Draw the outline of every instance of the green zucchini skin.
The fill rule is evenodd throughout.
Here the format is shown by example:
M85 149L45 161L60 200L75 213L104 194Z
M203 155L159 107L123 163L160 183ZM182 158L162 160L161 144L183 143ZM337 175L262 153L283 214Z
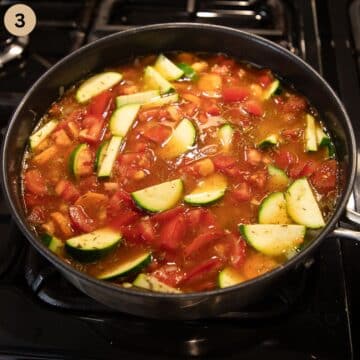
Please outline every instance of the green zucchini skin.
M104 271L96 276L98 279L109 280L119 277L126 276L139 272L144 268L151 263L152 257L151 252L145 252L126 264L122 263L112 269Z
M183 72L183 77L193 81L196 81L198 78L198 76L195 70L189 65L185 63L178 63L177 65Z
M75 259L81 262L92 262L98 260L103 257L107 255L115 249L122 240L122 235L117 231L106 228L102 229L99 229L89 233L73 237L66 240L65 245L65 249L67 253Z
M46 233L41 236L42 243L47 247L53 252L55 253L59 253L63 247L64 245L62 241L56 237L52 235Z
M177 66L169 59L164 55L160 54L157 59L155 63L154 68L167 80L176 80L183 76L184 73L182 69Z
M217 281L218 283L219 288L224 288L237 285L245 281L246 281L246 279L234 269L229 267L225 268L219 272Z
M102 162L106 154L106 151L109 144L109 142L108 140L100 144L100 145L96 152L94 166L94 170L97 171L99 170Z
M87 144L83 143L78 145L77 145L73 151L71 153L69 159L69 172L76 178L80 177L79 176L79 169L78 169L81 164L80 165L78 161L79 156L82 151L86 151L88 148Z

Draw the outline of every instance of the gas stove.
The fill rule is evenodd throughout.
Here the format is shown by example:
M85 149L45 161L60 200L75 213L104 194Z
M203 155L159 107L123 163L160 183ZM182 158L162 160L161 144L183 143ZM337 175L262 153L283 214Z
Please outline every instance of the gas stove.
M359 266L360 247L354 241L330 239L324 242L317 253L306 265L290 276L284 288L274 290L273 294L248 308L209 319L182 322L149 320L114 312L84 295L67 282L56 270L30 246L12 220L1 193L0 196L0 358L45 359L113 359L178 359L194 357L213 359L257 359L265 357L280 359L359 359L360 311L356 305L360 303ZM50 1L22 1L31 6L37 15L38 22L34 32L20 43L21 51L18 57L2 64L0 68L0 127L5 128L13 111L26 91L40 75L65 55L85 44L111 33L146 24L181 21L220 24L245 30L265 37L285 47L308 62L325 77L341 97L353 122L356 134L360 134L360 123L355 120L360 112L359 75L357 65L360 6L358 1L314 0L180 0L176 1L158 0ZM18 42L0 28L0 53L9 46ZM360 182L354 187L355 207L360 209ZM0 18L14 1L0 1ZM341 226L353 227L345 222Z

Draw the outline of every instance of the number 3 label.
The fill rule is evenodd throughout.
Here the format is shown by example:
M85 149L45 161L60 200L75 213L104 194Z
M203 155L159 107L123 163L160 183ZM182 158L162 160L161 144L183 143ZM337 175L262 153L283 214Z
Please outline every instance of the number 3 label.
M6 30L10 33L15 36L25 36L30 34L34 30L36 23L36 16L33 10L29 6L22 4L17 4L10 7L6 12L4 16L4 23Z

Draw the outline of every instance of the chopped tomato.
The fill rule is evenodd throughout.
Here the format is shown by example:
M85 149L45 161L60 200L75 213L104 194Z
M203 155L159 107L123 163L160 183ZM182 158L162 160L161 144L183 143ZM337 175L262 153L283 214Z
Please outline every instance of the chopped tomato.
M24 197L26 206L29 208L39 205L42 205L44 200L42 196L39 196L35 194L31 193L25 193Z
M34 169L36 170L28 170L25 174L24 178L25 186L26 190L34 194L36 194L40 196L48 194L47 193L47 188L45 180L40 172L41 171Z
M220 115L221 112L219 107L216 102L212 99L204 99L202 103L202 110L208 115L212 116L216 116Z
M264 113L263 107L262 107L261 103L255 100L249 100L243 105L243 109L248 113L255 116L262 116Z
M283 111L286 112L294 113L306 110L307 104L305 99L304 98L297 95L290 95L286 102L283 105Z
M249 177L249 182L253 185L259 189L261 189L265 186L267 179L267 172L263 171L258 171L254 173Z
M88 113L100 118L106 118L113 105L113 93L107 90L92 98L88 107Z
M187 257L195 253L206 245L222 236L224 232L216 230L215 230L211 230L209 231L201 234L194 238L191 243L186 246L184 250L184 255Z
M227 236L229 237L232 242L231 262L234 267L238 269L240 269L244 263L246 258L246 247L247 249L246 242L240 236L236 236L236 235L232 233Z
M46 216L45 215L44 208L41 206L35 206L31 211L27 218L31 223L38 224L42 224L45 220Z
M76 201L80 194L79 192L74 185L70 181L66 180L60 180L56 186L55 189L56 194L60 196L66 201Z
M130 207L133 209L137 208L136 207L132 198L130 194L125 191L121 189L117 191L116 191L110 199L108 205L108 212L111 214L115 213L120 209L121 209L125 206Z
M137 226L139 234L145 241L146 243L151 244L154 242L156 235L156 234L153 223L149 220L148 219L146 220L141 220Z
M281 132L282 136L287 140L291 141L295 141L299 140L299 138L301 134L301 130L298 128L294 129L286 129Z
M186 232L186 225L184 215L180 214L174 218L170 220L162 226L160 233L160 243L162 248L168 251L172 251L176 250L179 246L181 241L184 237Z
M224 88L222 91L223 102L231 102L242 101L249 97L250 93L250 92L249 88L243 87L234 87L230 88Z
M270 71L268 70L264 70L266 71L262 71L262 72L258 79L261 86L265 88L272 83L273 79L273 78Z
M222 266L222 261L220 258L214 257L210 259L203 262L196 266L186 273L181 282L181 283L185 283L199 278L205 274L211 272L219 270Z
M122 212L118 212L116 216L112 218L110 222L110 226L121 231L122 227L125 226L129 225L133 223L140 218L140 214L132 210L123 210Z
M100 140L104 125L104 120L98 120L95 122L88 122L89 126L84 129L81 130L79 134L80 138L86 142L93 144L97 143ZM95 118L91 117L92 121Z
M218 170L223 170L227 168L232 167L236 162L236 158L232 156L228 155L218 155L212 159L215 166L215 168L220 169Z
M159 108L152 108L154 109L141 110L138 114L138 118L140 122L142 122L153 121L157 119L159 115Z
M307 161L300 161L296 164L292 164L290 168L289 169L289 173L290 177L294 178L294 179L305 176L307 177L312 175L317 169L319 166L318 162L311 160Z
M311 181L316 190L321 194L325 194L335 189L336 188L337 168L337 164L336 160L330 159L331 160L326 160L320 164L320 165L316 170L311 177Z
M171 134L171 130L169 127L160 125L156 125L149 128L144 132L143 136L150 140L160 144L166 140Z
M184 212L185 208L183 206L179 206L172 209L157 213L152 216L152 220L156 222L161 222L159 223L165 222L171 219L179 214Z
M94 230L94 223L92 219L87 215L82 206L78 205L73 205L69 207L69 215L72 222L72 225L77 229L83 232L90 232Z
M186 220L191 228L193 229L197 227L200 224L202 216L206 210L199 208L197 209L193 209L187 212L186 215Z
M240 202L245 201L249 201L251 198L251 189L249 185L247 183L243 182L243 183L238 184L236 188L232 191L232 195L235 200Z
M292 164L296 161L295 155L292 152L281 150L276 154L275 154L274 158L276 166L277 166L282 169L285 170Z

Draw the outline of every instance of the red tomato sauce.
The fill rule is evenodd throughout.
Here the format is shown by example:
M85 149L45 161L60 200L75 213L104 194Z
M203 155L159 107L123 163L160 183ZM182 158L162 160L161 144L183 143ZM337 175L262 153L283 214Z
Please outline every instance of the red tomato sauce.
M272 164L285 171L291 181L301 177L308 178L326 220L332 214L337 194L338 164L335 158L329 158L326 146L310 153L304 150L305 115L310 112L321 125L321 120L317 112L302 95L284 85L267 100L263 95L275 78L270 70L256 68L223 55L201 55L186 53L173 53L168 56L175 63L185 63L193 68L197 75L195 79L182 78L171 82L178 96L178 101L160 106L142 106L118 153L109 178L98 178L94 166L97 150L103 142L110 139L109 119L116 107L116 97L149 90L143 75L145 66L154 63L156 56L142 57L113 69L123 75L121 82L81 104L74 98L79 84L68 91L52 105L40 123L40 127L51 119L59 121L56 127L35 149L26 151L23 175L24 201L29 221L39 234L49 233L64 242L69 238L107 226L119 229L123 236L123 242L107 255L95 262L87 263L77 261L62 248L58 254L67 262L79 270L95 276L108 267L127 260L144 249L152 251L152 260L141 272L152 275L164 283L185 292L216 289L218 273L227 266L235 269L246 280L260 275L285 261L285 256L271 257L260 253L247 244L239 232L238 224L257 223L259 207L262 200L272 192L285 190L284 186L274 185L269 179L268 165ZM222 198L208 206L193 206L180 201L171 209L154 214L140 209L131 198L131 192L181 177L184 185L184 194L192 193L199 182L214 174L221 174L227 180L227 190ZM163 158L161 150L183 117L191 120L197 131L195 144L187 151L173 159ZM86 144L81 173L76 178L69 170L69 156L79 144ZM226 149L219 139L219 126L229 123L234 130L231 143ZM278 134L279 144L262 149L257 145L270 134ZM138 273L111 280L117 283L131 282Z

